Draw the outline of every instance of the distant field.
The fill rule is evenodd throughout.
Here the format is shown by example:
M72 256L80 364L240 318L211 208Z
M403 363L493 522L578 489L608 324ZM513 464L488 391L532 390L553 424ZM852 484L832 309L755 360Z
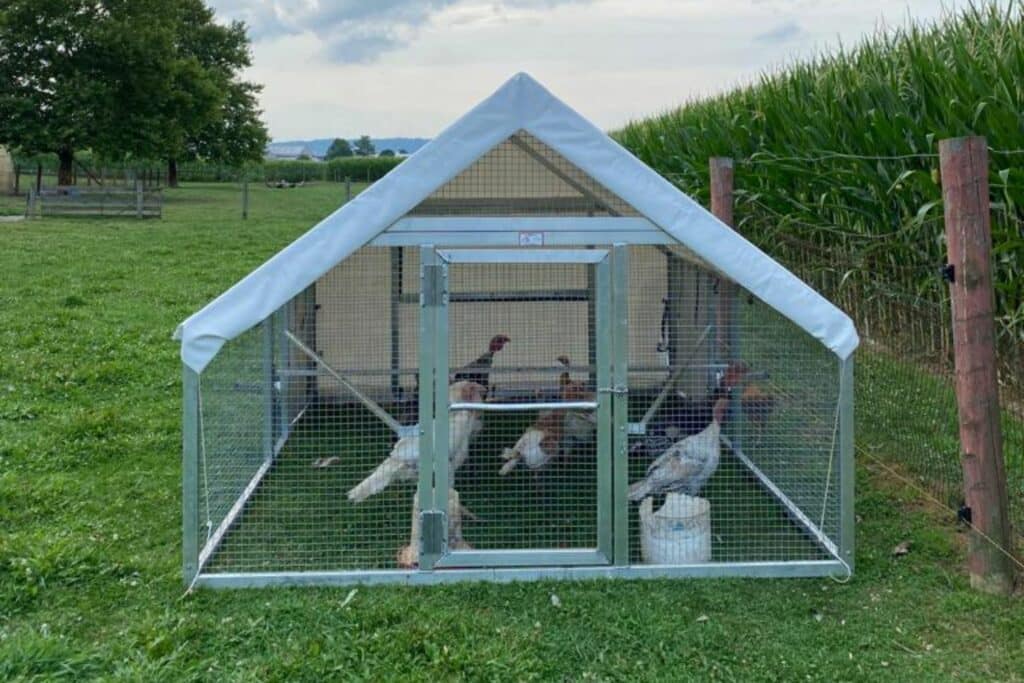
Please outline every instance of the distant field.
M846 585L826 579L544 583L520 585L465 585L422 589L380 588L334 589L201 592L184 598L180 575L180 370L177 345L169 338L175 325L334 209L340 201L338 185L324 184L293 190L254 189L250 221L240 220L238 188L230 185L196 185L168 192L165 220L40 220L0 225L0 586L0 680L261 680L634 679L891 680L1022 680L1021 653L1024 613L1019 604L973 594L964 579L962 538L949 520L863 463L859 473L857 575ZM912 542L910 555L893 559L889 550L904 539ZM876 449L895 448L874 427L868 433Z

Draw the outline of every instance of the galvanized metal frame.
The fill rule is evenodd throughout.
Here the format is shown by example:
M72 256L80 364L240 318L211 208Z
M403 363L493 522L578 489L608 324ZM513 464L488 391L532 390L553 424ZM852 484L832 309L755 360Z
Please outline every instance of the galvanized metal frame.
M612 260L607 257L597 263L594 274L587 279L593 283L592 305L588 307L588 319L592 316L594 333L588 343L588 355L593 355L595 386L599 388L598 399L602 396L601 389L615 387L611 369L614 351L612 293ZM606 563L614 561L615 537L614 459L615 447L614 435L606 432L604 438L597 438L598 516L597 520L598 538L598 549ZM597 401L597 425L610 429L612 425L614 392L611 400L606 399Z
M838 492L840 499L839 539L830 539L743 454L739 441L732 444L740 460L791 515L834 559L768 562L715 562L686 565L629 565L628 506L626 502L628 441L627 396L615 387L625 387L628 331L628 246L675 244L668 235L642 218L440 218L420 217L402 219L373 242L384 246L420 246L421 265L436 265L437 286L447 304L447 264L432 244L425 244L424 233L436 233L457 263L463 256L452 251L464 246L475 247L481 256L518 262L549 262L551 249L508 248L499 256L492 247L518 247L518 231L536 230L545 232L545 246L592 246L596 240L612 247L610 258L588 256L605 250L566 250L580 262L597 264L597 277L611 277L611 287L597 286L597 308L609 314L598 318L596 329L600 338L612 340L604 354L597 355L598 387L610 388L611 402L598 402L597 411L609 410L613 427L608 453L598 452L598 459L610 458L609 481L599 483L599 498L612 504L599 507L599 526L609 524L608 535L600 534L595 550L460 551L456 553L420 556L420 570L338 571L203 574L202 568L287 439L287 428L282 424L277 440L272 437L267 459L223 522L202 549L199 544L200 376L185 366L183 372L183 575L186 583L217 588L298 585L402 584L423 585L465 581L523 581L549 579L693 577L813 577L850 573L854 565L853 359L840 361L839 376ZM436 486L435 481L447 481L448 457L434 452L434 443L447 443L447 420L433 420L435 407L447 404L446 382L434 382L434 368L448 367L447 319L440 307L434 307L434 314L420 316L420 387L434 386L437 392L421 391L419 401L421 452L422 459L418 487L422 510L447 511L447 486ZM739 357L739 337L734 309L728 334L731 356ZM466 568L471 563L491 566ZM611 375L602 379L602 367ZM433 431L420 426L433 423Z
M200 571L198 534L199 530L199 456L201 448L200 425L200 382L198 373L183 364L182 384L183 388L183 451L182 456L183 488L182 492L183 564L183 578L186 585L191 585Z
M855 470L854 435L854 360L852 356L840 361L839 394L839 420L838 449L840 517L839 540L839 558L846 566L849 573L853 572L855 560Z
M549 264L563 264L598 263L607 258L608 251L604 249L574 249L564 250L539 248L535 249L442 249L437 252L446 263L481 264L510 263Z
M421 281L420 292L420 304L421 308L419 337L420 341L419 411L420 465L419 469L418 492L421 511L438 509L434 499L434 476L433 465L435 445L434 417L435 396L429 389L435 385L434 376L436 360L437 323L436 308L430 294L441 284L437 282L439 258L433 245L423 245L420 250ZM419 567L425 571L431 570L438 556L434 553L425 553L422 546L418 549L419 555ZM447 510L446 503L441 509Z
M407 216L397 221L385 230L384 234L405 233L436 233L467 232L472 234L487 233L510 233L515 237L520 232L563 232L610 233L662 231L649 219L641 217L588 217L584 216L544 217L531 216L487 217L446 216L442 217Z
M196 585L213 588L249 588L274 586L433 585L472 581L509 582L548 580L691 578L805 578L833 576L846 572L846 565L836 560L806 560L773 562L714 562L684 565L574 566L559 567L447 569L439 571L395 570L365 571L326 571L204 574L196 578Z
M597 311L598 389L596 401L530 403L448 403L448 322L447 307L450 301L446 284L436 283L429 286L444 293L436 299L438 306L424 310L423 317L433 320L434 347L432 376L435 388L433 444L429 451L420 450L421 487L424 483L423 472L429 467L433 472L433 507L428 509L421 501L421 523L426 524L424 515L439 515L446 520L448 505L448 412L455 410L476 410L484 412L503 412L549 410L597 410L609 414L609 395L618 396L610 384L609 362L614 341L610 339L613 285L609 251L604 249L567 250L437 249L422 263L440 264L439 276L447 279L447 264L529 263L540 264L587 264L595 267L598 299ZM421 552L420 568L427 570L454 567L504 567L582 566L611 563L614 540L612 483L614 478L611 466L611 435L598 432L598 523L594 549L448 550L448 525L444 522L437 531L443 539L441 551L438 556Z
M426 243L443 244L445 248L512 248L522 252L532 251L532 247L524 247L522 239L523 234L542 235L542 248L608 246L617 243L627 243L633 245L676 245L675 240L648 219L640 217L523 217L404 217L369 242L370 246L401 247L419 247Z
M611 307L614 316L611 330L613 357L611 381L614 388L612 404L613 507L614 531L614 563L619 566L629 565L628 458L628 367L629 313L628 309L629 295L629 259L628 246L623 243L615 243L613 250L612 262Z

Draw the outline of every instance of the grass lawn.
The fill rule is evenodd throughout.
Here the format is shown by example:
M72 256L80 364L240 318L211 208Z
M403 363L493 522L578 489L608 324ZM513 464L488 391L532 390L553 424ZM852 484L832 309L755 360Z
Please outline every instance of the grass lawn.
M195 185L168 192L164 220L38 220L0 224L0 542L0 679L252 680L401 679L581 679L936 680L1024 680L1024 609L1018 600L1000 600L970 592L963 570L964 542L949 519L863 461L858 474L858 573L845 585L827 579L540 583L516 585L471 584L431 588L292 589L183 593L180 575L180 370L177 345L169 337L175 325L312 225L343 198L343 185L320 184L293 190L254 189L249 221L241 221L237 186ZM880 457L899 455L877 423L861 433ZM906 539L911 553L895 559L890 550Z

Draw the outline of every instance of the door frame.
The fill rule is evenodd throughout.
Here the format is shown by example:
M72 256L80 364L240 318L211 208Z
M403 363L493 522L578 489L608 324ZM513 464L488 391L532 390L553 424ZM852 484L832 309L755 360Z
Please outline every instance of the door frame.
M420 569L525 567L596 566L624 563L619 556L626 536L619 533L628 529L625 493L626 421L626 381L624 375L628 338L625 288L629 280L618 262L626 247L575 249L499 249L443 248L421 245L420 396L420 449L419 498L421 502L421 526ZM451 551L448 547L448 413L452 410L474 409L488 412L583 409L591 409L597 412L597 530L594 547L567 549L508 549ZM448 265L461 263L585 264L593 268L595 284L595 329L597 389L594 402L494 404L448 404L449 349L448 344Z

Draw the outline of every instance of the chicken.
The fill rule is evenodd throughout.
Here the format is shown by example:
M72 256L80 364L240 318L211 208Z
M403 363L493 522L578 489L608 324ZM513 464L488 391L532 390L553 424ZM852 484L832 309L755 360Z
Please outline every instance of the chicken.
M759 434L763 433L766 424L774 410L776 403L775 396L766 392L757 384L750 384L744 390L741 396L741 407L746 420L756 429Z
M630 501L637 502L651 495L669 492L682 492L695 497L718 468L720 456L720 429L728 404L728 398L721 397L714 403L711 423L702 431L678 441L663 453L650 465L644 478L630 486L628 497Z
M490 340L488 350L475 360L457 371L454 376L454 382L467 381L476 383L483 387L486 393L489 389L489 377L495 354L500 351L510 342L510 338L503 334L497 334Z
M454 489L449 489L448 496L448 548L452 550L471 550L472 546L465 540L462 530L463 517L473 520L475 516L461 504L458 492ZM396 560L399 567L408 569L417 568L421 531L419 497L417 492L413 497L412 520L409 544L399 549Z
M359 484L351 489L346 496L354 503L359 503L387 488L394 481L414 480L418 477L419 435L404 437L395 443L388 457L368 476ZM469 438L481 421L476 411L458 410L450 412L449 425L449 485L453 485L455 473L468 458ZM474 382L460 381L449 386L449 402L482 402L486 390Z
M719 399L728 396L732 389L742 383L744 378L751 371L746 364L740 361L729 365L715 387L705 398L698 400L674 394L668 397L655 415L647 429L645 438L633 448L631 452L651 455L663 452L680 439L700 432L706 428L712 420L712 408Z
M505 461L498 473L503 476L509 474L520 463L532 470L537 470L543 467L558 454L564 429L564 414L558 411L543 411L533 425L519 438L513 449L506 448L501 456Z

